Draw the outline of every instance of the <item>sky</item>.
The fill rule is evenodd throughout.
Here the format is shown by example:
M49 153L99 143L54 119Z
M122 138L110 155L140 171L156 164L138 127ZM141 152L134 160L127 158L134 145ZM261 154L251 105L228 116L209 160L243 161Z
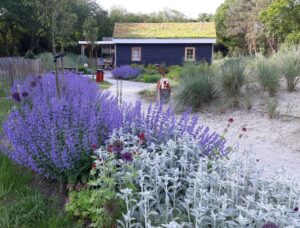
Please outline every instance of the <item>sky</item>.
M190 18L197 18L199 13L215 13L216 9L225 1L223 0L96 0L104 9L109 10L113 6L122 6L130 12L135 12L133 13L139 12L146 13L159 11L165 8L169 8L177 10L182 12Z

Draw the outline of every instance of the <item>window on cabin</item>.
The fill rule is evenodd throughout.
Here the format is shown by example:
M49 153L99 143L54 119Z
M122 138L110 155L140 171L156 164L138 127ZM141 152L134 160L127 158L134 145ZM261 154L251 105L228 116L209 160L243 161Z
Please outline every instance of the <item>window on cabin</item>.
M195 59L195 48L193 47L186 47L185 50L185 61L194 61Z
M131 61L141 61L141 48L139 47L132 47L131 54Z

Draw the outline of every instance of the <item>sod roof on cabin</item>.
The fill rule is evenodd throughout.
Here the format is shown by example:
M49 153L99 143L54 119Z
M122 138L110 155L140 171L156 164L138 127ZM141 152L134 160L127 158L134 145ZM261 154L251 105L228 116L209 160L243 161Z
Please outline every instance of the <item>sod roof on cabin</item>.
M216 34L215 25L213 22L199 23L201 22L195 22L191 23L116 23L114 28L113 37L116 38L141 38L145 39L149 38L216 38Z

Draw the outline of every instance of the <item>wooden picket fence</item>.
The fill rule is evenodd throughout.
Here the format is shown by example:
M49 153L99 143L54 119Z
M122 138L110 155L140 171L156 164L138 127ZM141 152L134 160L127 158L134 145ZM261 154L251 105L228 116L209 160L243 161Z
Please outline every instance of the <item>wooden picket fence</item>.
M36 76L41 75L42 70L41 65L41 61L39 60L25 59L21 57L1 57L0 60L0 89L6 91L9 87L13 85L15 81L23 81L26 77L31 76Z

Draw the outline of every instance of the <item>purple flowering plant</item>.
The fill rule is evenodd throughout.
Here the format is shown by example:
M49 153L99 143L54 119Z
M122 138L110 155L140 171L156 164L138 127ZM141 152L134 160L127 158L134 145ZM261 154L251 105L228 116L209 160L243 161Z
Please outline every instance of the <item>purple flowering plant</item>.
M66 87L62 94L60 102L56 97L55 82L54 74L47 74L40 78L30 78L20 85L12 88L15 100L19 102L19 107L12 110L6 121L4 122L3 127L8 146L4 149L5 153L13 160L18 163L48 177L56 179L66 177L76 169L76 164L87 154L91 155L93 144L102 145L114 129L121 127L123 120L122 110L118 107L116 99L108 93L99 91L97 84L85 77L70 73L65 75L65 81ZM19 91L28 91L27 94L22 93L22 97L26 97L26 102L22 101Z
M126 65L118 67L113 70L112 71L113 76L116 78L127 80L130 79L134 79L136 78L141 74L141 70L138 68L131 67L130 65Z

